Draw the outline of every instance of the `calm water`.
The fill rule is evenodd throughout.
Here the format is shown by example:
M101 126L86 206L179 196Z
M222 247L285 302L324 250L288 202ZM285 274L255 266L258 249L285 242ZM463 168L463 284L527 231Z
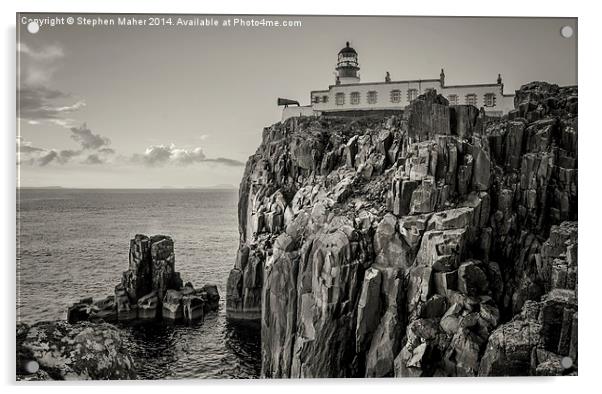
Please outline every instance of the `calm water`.
M204 321L191 326L158 324L124 328L127 344L136 362L140 376L149 379L172 378L243 378L258 377L260 370L260 335L257 329L232 325L225 318L226 279L234 260L238 241L236 205L238 196L236 190L116 190L22 189L17 210L17 265L17 319L29 323L42 320L65 319L67 305L85 296L102 297L111 294L128 264L129 239L137 233L171 235L175 242L176 267L185 282L189 281L198 287L208 283L217 284L221 297L219 312L206 316Z

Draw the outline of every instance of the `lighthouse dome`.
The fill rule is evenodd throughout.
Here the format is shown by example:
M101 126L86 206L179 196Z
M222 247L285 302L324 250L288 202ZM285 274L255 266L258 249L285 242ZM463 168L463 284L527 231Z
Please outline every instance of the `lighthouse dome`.
M355 49L351 47L350 48L350 44L347 40L346 45L346 46L339 51L339 55L340 54L348 55L353 54L357 55L357 53Z

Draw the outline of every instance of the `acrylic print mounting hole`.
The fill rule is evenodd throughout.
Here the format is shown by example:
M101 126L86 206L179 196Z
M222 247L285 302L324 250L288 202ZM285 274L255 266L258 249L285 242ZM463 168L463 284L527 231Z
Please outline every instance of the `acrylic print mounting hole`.
M574 32L572 27L567 25L563 27L562 27L560 32L563 38L570 38L572 37Z
M35 34L39 31L40 27L37 21L32 21L27 24L27 29L29 33L34 34Z

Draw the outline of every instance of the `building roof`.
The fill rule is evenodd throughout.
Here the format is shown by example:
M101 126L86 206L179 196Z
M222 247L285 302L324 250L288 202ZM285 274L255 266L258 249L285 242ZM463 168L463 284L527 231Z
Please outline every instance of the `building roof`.
M386 82L385 81L377 82L367 82L349 83L337 85L329 85L329 89L333 87L343 87L352 86L375 85L392 85L404 83L412 83L435 82L439 82L441 79L419 79L415 80L406 80Z
M357 52L351 46L350 48L350 44L347 40L346 45L346 46L339 51L339 54L356 54L357 56Z
M456 88L475 87L490 87L501 86L501 84L495 83L483 83L481 84L470 84L450 85L444 85L444 88Z

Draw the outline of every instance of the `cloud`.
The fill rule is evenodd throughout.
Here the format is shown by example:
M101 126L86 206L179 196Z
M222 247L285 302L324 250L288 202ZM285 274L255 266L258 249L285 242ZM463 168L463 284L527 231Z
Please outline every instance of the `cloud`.
M21 147L20 159L17 164L25 164L42 166L46 166L54 162L61 164L65 164L75 157L79 155L80 151L64 150L59 151L55 149L48 150L40 148L35 148L35 150L23 151L23 147Z
M69 118L68 115L79 110L85 106L85 102L80 100L68 105L59 105L56 101L72 97L69 94L42 86L35 87L22 87L18 92L19 105L18 110L19 118L27 121L31 124L38 124L44 122L48 122L65 127L69 127L73 125L75 121Z
M23 140L21 137L17 137L16 146L17 152L24 153L30 153L43 151L43 149L42 148L34 147L31 142Z
M234 159L233 159L218 157L219 158L211 159L207 159L204 161L208 162L212 162L222 164L229 166L243 166L246 164L242 162Z
M71 138L75 141L79 143L84 150L90 150L99 149L102 147L110 144L110 139L109 139L98 134L94 134L91 130L87 128L85 122L82 126L78 127L73 127L70 129L72 133Z
M49 45L41 47L33 48L22 42L17 45L17 51L19 55L19 68L18 70L20 83L30 86L34 86L47 85L52 79L53 75L57 69L57 62L64 57L64 52L61 46L55 45Z
M56 45L49 45L43 48L36 50L33 49L24 43L19 43L17 46L17 51L22 54L30 57L36 60L41 61L52 61L56 59L64 57L64 51L60 46Z
M197 147L189 149L183 148L178 148L173 144L168 145L155 145L148 147L142 155L137 154L132 157L132 162L141 162L148 166L175 165L179 165L183 166L198 163L216 163L231 166L241 166L245 164L233 159L223 158L207 158L201 147Z
M36 48L31 47L24 43L19 43L17 49L19 54L17 95L18 99L18 118L33 124L51 123L63 127L69 128L75 125L75 120L71 119L69 115L85 107L85 101L75 98L70 94L47 87L52 83L54 74L58 67L57 62L65 56L61 47L57 45L52 45Z
M86 164L93 164L91 165L103 164L105 161L100 158L97 154L90 154L83 163Z
M115 150L111 148L103 148L99 149L99 152L105 154L114 154L115 152Z
M52 163L65 164L72 161L76 161L80 164L100 164L108 162L115 153L115 150L106 146L111 143L109 139L98 134L94 134L85 124L79 127L71 129L73 139L80 144L80 149L48 149L34 146L31 142L26 141L19 137L17 139L18 164L25 164L42 166L46 166Z
M59 156L57 152L58 151L52 150L46 153L37 160L37 164L41 166L45 166L47 165L58 158Z
M201 147L187 148L176 147L175 144L165 145L153 145L145 149L144 154L135 154L129 157L117 155L115 150L109 146L110 140L106 137L93 133L84 123L81 127L71 127L72 139L80 145L80 149L49 149L33 146L33 144L20 138L17 139L18 164L24 164L42 166L47 166L54 163L62 165L72 162L85 165L97 165L109 163L134 164L142 164L149 167L157 167L170 165L185 166L201 163L215 164L233 167L244 166L244 163L237 160L223 157L207 158Z
M145 164L151 166L161 165L171 163L171 164L186 165L205 160L205 155L200 147L189 149L178 148L173 144L169 145L154 145L147 148L143 155L134 155L134 161L141 161Z
M59 157L62 159L62 163L66 163L68 161L72 158L81 154L81 151L71 150L61 150L59 153Z

